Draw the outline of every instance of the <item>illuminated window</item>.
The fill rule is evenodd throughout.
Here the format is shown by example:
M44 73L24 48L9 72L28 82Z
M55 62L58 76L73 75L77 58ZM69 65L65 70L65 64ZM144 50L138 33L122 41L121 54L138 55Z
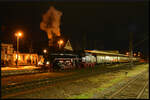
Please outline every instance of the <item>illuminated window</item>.
M5 55L5 61L7 59L7 55Z
M90 57L88 56L85 57L86 62L90 62Z
M21 56L19 54L18 56L18 60L21 60Z
M111 58L108 56L105 57L107 61L108 60Z

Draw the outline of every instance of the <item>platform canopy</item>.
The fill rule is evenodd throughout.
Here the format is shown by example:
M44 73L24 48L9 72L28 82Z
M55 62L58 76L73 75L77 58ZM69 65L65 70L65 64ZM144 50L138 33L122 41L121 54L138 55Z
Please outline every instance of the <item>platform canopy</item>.
M94 50L83 50L88 53L103 54L108 55L123 56L127 56L127 55L115 53L108 52L104 51Z

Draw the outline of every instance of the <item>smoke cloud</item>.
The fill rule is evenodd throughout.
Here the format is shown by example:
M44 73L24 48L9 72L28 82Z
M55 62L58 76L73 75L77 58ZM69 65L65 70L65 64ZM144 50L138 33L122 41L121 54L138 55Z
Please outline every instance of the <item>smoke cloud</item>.
M60 36L61 35L60 30L60 21L62 14L63 13L57 10L56 10L52 5L44 15L43 13L43 18L41 23L40 24L40 29L46 32L48 36L48 39L51 40L52 43L54 36Z

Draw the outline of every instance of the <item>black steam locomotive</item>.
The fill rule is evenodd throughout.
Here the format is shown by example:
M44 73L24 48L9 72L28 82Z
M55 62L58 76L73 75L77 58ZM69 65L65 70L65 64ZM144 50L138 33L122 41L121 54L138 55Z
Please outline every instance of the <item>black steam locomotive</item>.
M92 50L84 50L84 51L77 54L71 53L53 53L49 55L45 58L45 62L44 66L51 67L54 69L60 70L65 69L69 69L85 67L94 67L96 63L97 64L108 64L123 63L127 63L131 61L132 60L133 62L137 62L141 59L138 57L132 57L132 58L126 55L117 53L108 52L104 51Z

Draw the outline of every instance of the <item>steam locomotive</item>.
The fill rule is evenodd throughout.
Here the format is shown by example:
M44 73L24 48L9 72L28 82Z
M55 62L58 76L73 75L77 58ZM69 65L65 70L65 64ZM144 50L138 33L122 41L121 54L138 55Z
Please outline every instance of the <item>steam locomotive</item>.
M138 57L132 57L132 58L126 55L117 53L108 52L104 51L92 50L85 50L82 52L77 54L73 53L55 53L51 54L47 57L45 59L45 66L50 66L54 68L55 69L65 69L72 68L70 69L74 68L89 67L94 67L96 63L97 64L110 64L123 63L127 63L132 60L133 62L137 62L141 59Z

